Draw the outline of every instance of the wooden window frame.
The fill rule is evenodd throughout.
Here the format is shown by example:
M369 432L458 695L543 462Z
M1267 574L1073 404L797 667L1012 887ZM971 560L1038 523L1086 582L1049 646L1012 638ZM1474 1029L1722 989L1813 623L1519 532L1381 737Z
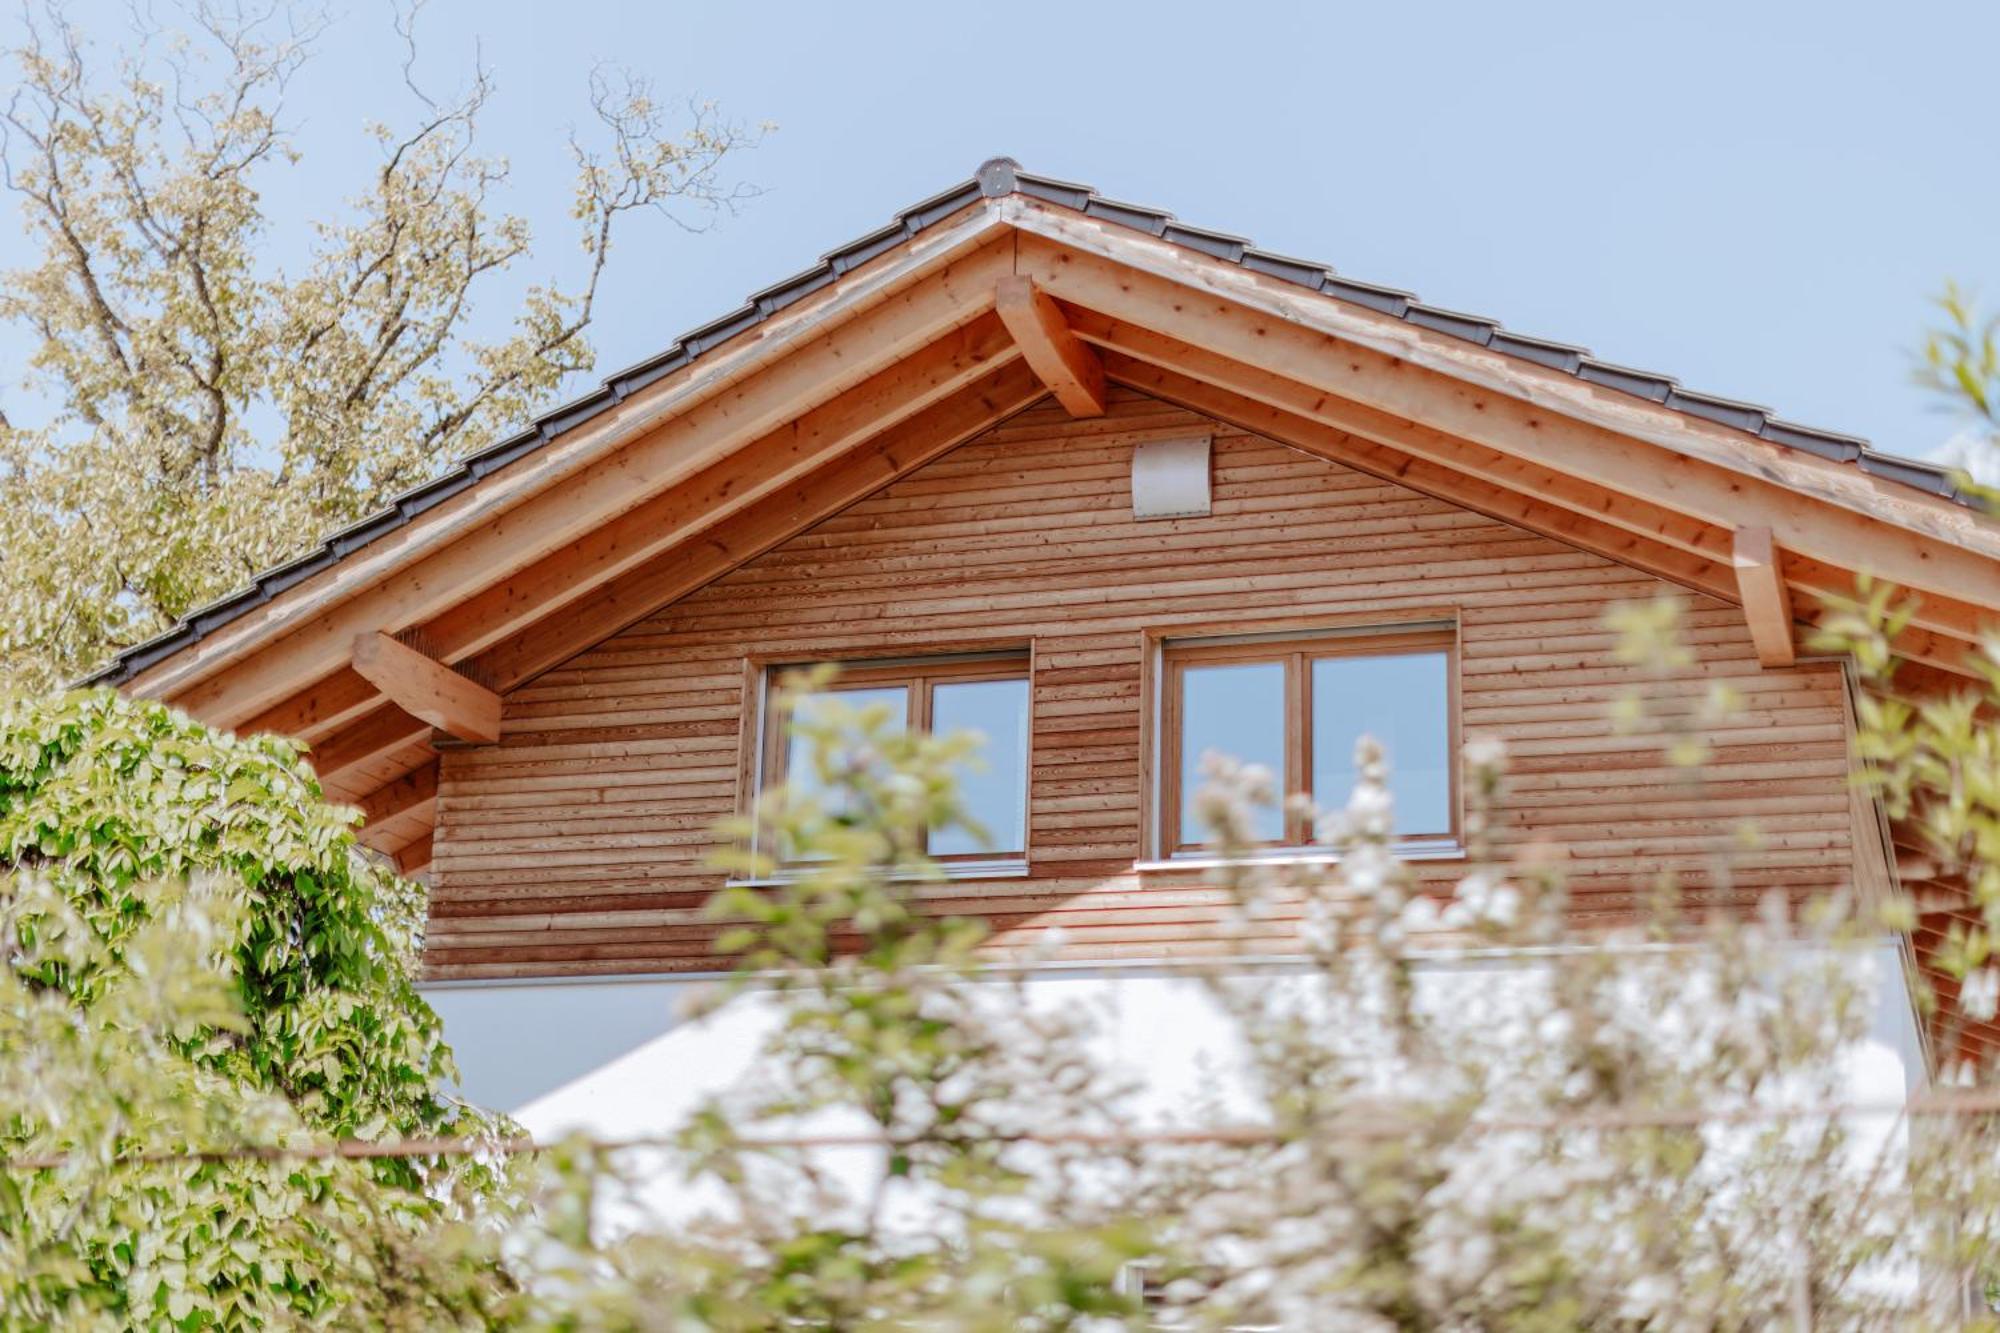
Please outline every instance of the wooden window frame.
M1164 638L1157 641L1158 664L1155 682L1159 735L1156 751L1159 822L1154 832L1157 846L1170 859L1206 854L1205 844L1182 842L1182 814L1187 794L1181 790L1184 767L1182 726L1183 676L1189 666L1276 664L1284 669L1284 771L1278 775L1281 799L1300 793L1317 798L1311 789L1312 664L1320 660L1435 652L1445 659L1448 775L1447 830L1398 831L1397 843L1458 845L1461 834L1461 777L1456 759L1460 749L1459 633L1455 622L1411 626L1299 628L1199 637ZM1312 831L1304 817L1286 805L1282 837L1257 845L1268 850L1304 848L1312 844Z
M1026 687L1030 744L1023 758L1021 847L936 855L932 858L945 867L1003 862L1027 862L1031 826L1033 674L1031 650L1024 648L962 652L881 659L834 660L839 673L826 692L834 693L901 685L907 690L906 727L929 732L934 708L933 695L937 685L1020 680ZM790 736L776 698L785 676L816 664L795 661L752 665L757 676L761 747L751 778L750 803L753 810L762 793L786 781Z

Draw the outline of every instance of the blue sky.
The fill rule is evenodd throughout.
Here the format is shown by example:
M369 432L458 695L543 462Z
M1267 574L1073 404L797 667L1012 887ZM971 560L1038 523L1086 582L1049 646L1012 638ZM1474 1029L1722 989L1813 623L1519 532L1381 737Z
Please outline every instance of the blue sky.
M718 5L434 0L421 19L428 76L443 85L470 65L475 39L501 85L485 139L515 164L510 203L534 222L541 250L522 280L575 271L563 135L588 115L584 79L594 61L619 61L653 77L664 94L716 98L731 115L781 126L737 168L765 194L711 232L692 236L650 219L623 235L597 333L602 372L632 361L997 154L1137 202L1538 334L1557 338L1906 453L1928 453L1956 429L1908 379L1932 294L1951 275L2000 299L2000 188L1989 121L2000 5L1370 3ZM349 0L291 100L306 163L268 181L279 256L299 247L305 223L357 189L373 158L359 125L411 114L385 0ZM78 10L85 27L116 40L125 6L98 0ZM0 267L26 257L17 229L0 234Z

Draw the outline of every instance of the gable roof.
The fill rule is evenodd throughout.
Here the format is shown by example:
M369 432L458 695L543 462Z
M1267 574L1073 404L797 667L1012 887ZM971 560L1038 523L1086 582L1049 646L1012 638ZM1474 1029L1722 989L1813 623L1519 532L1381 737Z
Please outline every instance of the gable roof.
M1876 450L1861 438L1783 420L1761 406L1685 389L1671 376L1594 359L1583 347L1508 331L1496 320L1424 304L1411 293L1340 276L1328 265L1260 250L1245 238L1181 223L1165 210L1108 199L1091 187L1027 173L1010 157L983 162L973 177L899 211L891 222L828 252L812 267L751 294L740 307L686 332L664 351L607 377L597 388L538 417L517 434L466 456L442 474L397 496L387 508L325 538L318 547L254 577L247 586L192 612L166 632L123 651L84 683L122 685L147 670L598 416L980 200L1016 195L1053 204L1371 311L1793 450L1855 466L1863 473L1976 509L1985 503L1956 469Z
M1366 284L997 160L948 189L538 421L120 659L96 679L167 700L220 727L281 732L308 741L327 792L363 807L367 840L411 870L427 862L437 794L436 692L480 701L527 681L1047 396L1047 353L1059 344L1120 385L1740 605L1783 661L1794 651L1794 604L1852 591L1863 568L1926 594L1895 648L1926 667L1965 673L1979 635L2000 623L2000 525L1983 518L1946 469L1878 454L1853 438L1793 425L1764 412ZM383 673L416 673L431 695L394 690ZM1022 289L1044 324L1021 323Z

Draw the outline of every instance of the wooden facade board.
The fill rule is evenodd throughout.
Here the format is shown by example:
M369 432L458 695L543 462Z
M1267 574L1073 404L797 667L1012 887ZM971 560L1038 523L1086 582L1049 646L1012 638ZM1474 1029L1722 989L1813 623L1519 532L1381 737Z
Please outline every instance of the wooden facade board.
M945 650L977 640L1033 646L1029 879L950 882L931 896L936 909L985 915L1003 943L1021 944L1060 924L1072 956L1178 957L1213 948L1223 904L1193 871L1134 872L1153 805L1148 635L1209 632L1220 626L1404 622L1448 608L1458 627L1463 730L1504 736L1515 759L1497 836L1504 846L1545 838L1566 843L1579 922L1611 922L1641 911L1659 874L1678 876L1694 904L1741 905L1769 890L1829 888L1848 877L1857 823L1847 788L1843 680L1833 663L1764 672L1739 608L1694 594L1687 636L1698 660L1688 679L1656 692L1662 712L1688 712L1712 680L1736 686L1745 712L1710 736L1716 758L1702 787L1690 788L1650 740L1615 733L1608 707L1638 677L1615 662L1602 614L1616 600L1654 596L1666 584L1647 573L1121 388L1101 418L1076 420L1049 402L985 432L509 693L500 744L440 756L427 968L437 978L696 971L716 968L700 906L719 880L705 865L711 823L734 812L743 787L757 662ZM1214 513L1202 518L1134 522L1128 486L1132 442L1150 433L1191 430L1214 434ZM1712 880L1709 853L1747 817L1765 839L1726 885ZM1461 866L1447 861L1412 863L1423 882L1444 890ZM1292 922L1263 923L1280 952Z

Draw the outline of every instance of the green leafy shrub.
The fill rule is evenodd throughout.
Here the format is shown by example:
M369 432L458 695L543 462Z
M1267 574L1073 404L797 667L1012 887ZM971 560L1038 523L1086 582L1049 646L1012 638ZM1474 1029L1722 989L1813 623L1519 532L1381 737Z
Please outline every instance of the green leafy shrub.
M64 1258L48 1287L65 1295L46 1310L15 1304L13 1320L82 1318L184 1327L279 1326L304 1318L365 1321L368 1309L424 1310L433 1292L473 1277L423 1238L495 1196L496 1173L475 1159L157 1161L157 1157L243 1143L289 1147L332 1139L372 1140L495 1133L501 1125L443 1093L454 1071L439 1019L415 990L423 892L366 854L353 837L354 813L326 801L292 741L217 733L164 706L101 691L0 700L0 933L9 953L0 1046L13 1047L0 1078L0 1155L62 1157L64 1169L23 1173L0 1192L0 1239ZM57 1107L42 1099L34 1055L55 1053L74 1033L97 1058L92 1083ZM165 962L177 930L200 970Z
M240 1041L189 1044L189 1056L244 1084L284 1094L311 1128L338 1135L420 1134L443 1130L458 1114L437 1092L441 1077L453 1073L440 1022L413 985L423 910L422 890L366 856L353 837L354 813L326 801L293 742L274 737L237 738L211 730L164 706L97 690L0 703L0 864L39 871L63 889L115 961L123 943L149 915L146 885L213 871L240 878L245 901L235 953L247 1028ZM41 979L89 1006L102 978L49 963Z

